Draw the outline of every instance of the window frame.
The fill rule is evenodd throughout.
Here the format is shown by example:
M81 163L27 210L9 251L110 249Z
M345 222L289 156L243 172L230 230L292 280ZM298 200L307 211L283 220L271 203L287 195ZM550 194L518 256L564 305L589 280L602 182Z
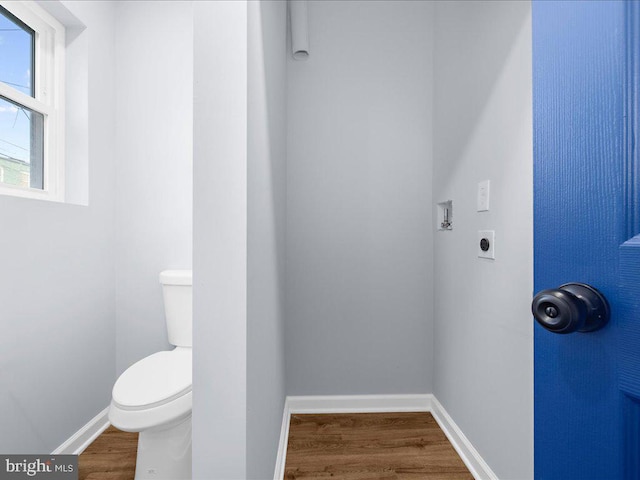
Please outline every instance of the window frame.
M0 5L35 32L35 45L32 77L34 81L34 98L5 83L0 82L0 95L15 103L19 104L43 115L44 119L43 154L43 189L16 186L0 183L0 194L64 202L64 183L65 178L64 167L65 139L64 127L65 85L65 28L61 23L33 1L0 1Z

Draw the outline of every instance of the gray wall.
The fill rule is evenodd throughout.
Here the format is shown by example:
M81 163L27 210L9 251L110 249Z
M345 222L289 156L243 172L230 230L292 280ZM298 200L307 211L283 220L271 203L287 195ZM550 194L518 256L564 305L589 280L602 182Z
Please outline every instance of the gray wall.
M307 61L288 60L288 117L286 275L287 295L285 339L288 394L339 394L424 393L432 391L432 233L431 180L432 56L433 6L430 2L396 1L328 2L315 0L309 4L311 54Z
M434 201L453 200L453 231L435 233L435 395L499 477L513 479L531 478L533 474L533 408L532 321L529 309L532 290L532 156L531 30L529 2L446 2L438 3L436 9L434 160ZM479 229L495 229L496 260L477 259L477 233ZM491 181L490 212L476 212L477 182L486 179Z
M193 242L194 278L193 292L194 296L193 443L193 478L207 480L216 479L233 480L246 478L247 448L247 118L247 2L194 2L194 232Z
M247 325L247 479L267 479L273 476L285 396L284 369L284 273L286 118L286 2L282 1L250 2L248 8L248 219Z
M193 9L190 1L127 1L116 3L116 35L117 147L114 159L116 167L116 320L117 372L120 373L137 360L157 351L168 348L161 287L158 281L158 273L165 269L192 268L193 90Z
M88 74L89 142L89 206L81 206L0 196L0 216L3 228L0 237L0 249L3 253L0 271L0 323L3 332L0 343L0 452L5 453L40 453L52 451L107 405L115 378L114 269L114 193L115 93L114 4L102 2L66 2L67 6L87 27L89 51Z

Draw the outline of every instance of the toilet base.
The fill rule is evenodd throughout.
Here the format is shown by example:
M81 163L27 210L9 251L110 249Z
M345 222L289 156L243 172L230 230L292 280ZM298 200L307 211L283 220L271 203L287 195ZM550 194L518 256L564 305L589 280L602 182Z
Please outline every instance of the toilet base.
M191 462L192 458L192 418L190 414L188 417L171 425L148 429L139 433L137 458L136 463L135 480L190 480L192 476Z

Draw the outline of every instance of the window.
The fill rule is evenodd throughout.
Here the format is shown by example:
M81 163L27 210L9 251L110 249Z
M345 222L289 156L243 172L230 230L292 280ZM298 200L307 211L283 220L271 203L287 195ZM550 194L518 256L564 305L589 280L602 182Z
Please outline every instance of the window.
M0 1L0 172L0 193L28 197L62 201L64 197L64 172L63 168L64 144L64 57L65 31L62 25L36 4L16 1Z

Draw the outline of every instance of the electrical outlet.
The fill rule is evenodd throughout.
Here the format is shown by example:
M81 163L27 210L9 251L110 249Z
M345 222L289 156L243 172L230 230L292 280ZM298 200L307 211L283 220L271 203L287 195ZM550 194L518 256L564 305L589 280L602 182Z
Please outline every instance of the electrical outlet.
M483 258L491 259L495 259L495 231L491 230L482 230L478 232L477 247L478 257Z

